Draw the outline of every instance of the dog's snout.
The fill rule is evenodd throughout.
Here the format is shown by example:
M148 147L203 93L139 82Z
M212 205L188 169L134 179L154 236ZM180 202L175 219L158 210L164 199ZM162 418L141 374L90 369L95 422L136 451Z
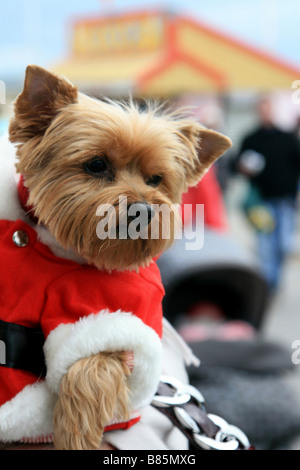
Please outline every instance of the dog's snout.
M128 216L133 220L139 217L144 218L145 218L145 222L146 220L148 224L149 225L155 214L154 208L149 204L147 203L142 202L140 203L135 203L130 205L128 209Z

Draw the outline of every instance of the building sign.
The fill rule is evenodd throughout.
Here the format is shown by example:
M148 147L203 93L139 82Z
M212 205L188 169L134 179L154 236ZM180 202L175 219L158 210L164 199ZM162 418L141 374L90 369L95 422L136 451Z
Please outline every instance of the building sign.
M112 18L86 21L77 21L74 26L73 47L74 55L78 57L84 57L117 53L138 52L153 51L161 48L165 39L165 19L163 15L154 14L150 15L141 14L139 15Z

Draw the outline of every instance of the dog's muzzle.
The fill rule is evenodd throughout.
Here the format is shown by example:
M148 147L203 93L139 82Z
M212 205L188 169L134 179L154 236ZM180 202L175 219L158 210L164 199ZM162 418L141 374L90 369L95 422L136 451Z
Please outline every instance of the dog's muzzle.
M153 208L150 204L142 202L143 203L135 203L131 204L128 208L128 217L129 221L135 220L136 219L140 217L142 222L142 225L149 225L155 214L155 212Z

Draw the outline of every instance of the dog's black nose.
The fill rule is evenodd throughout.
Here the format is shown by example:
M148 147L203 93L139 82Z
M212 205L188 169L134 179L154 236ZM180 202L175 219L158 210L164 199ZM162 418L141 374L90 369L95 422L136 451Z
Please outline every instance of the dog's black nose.
M142 221L145 220L145 224L147 220L148 226L155 214L155 212L153 208L150 204L146 203L132 203L128 208L128 216L133 220L141 216Z

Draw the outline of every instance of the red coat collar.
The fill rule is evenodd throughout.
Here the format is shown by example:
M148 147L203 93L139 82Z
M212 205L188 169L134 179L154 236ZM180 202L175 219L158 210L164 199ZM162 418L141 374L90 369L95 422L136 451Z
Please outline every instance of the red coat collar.
M29 195L29 191L27 187L25 186L24 181L24 176L22 175L21 174L20 179L18 185L18 195L20 203L22 207L26 213L30 217L31 221L35 223L36 225L38 222L38 218L35 216L33 207L29 205L28 204Z

